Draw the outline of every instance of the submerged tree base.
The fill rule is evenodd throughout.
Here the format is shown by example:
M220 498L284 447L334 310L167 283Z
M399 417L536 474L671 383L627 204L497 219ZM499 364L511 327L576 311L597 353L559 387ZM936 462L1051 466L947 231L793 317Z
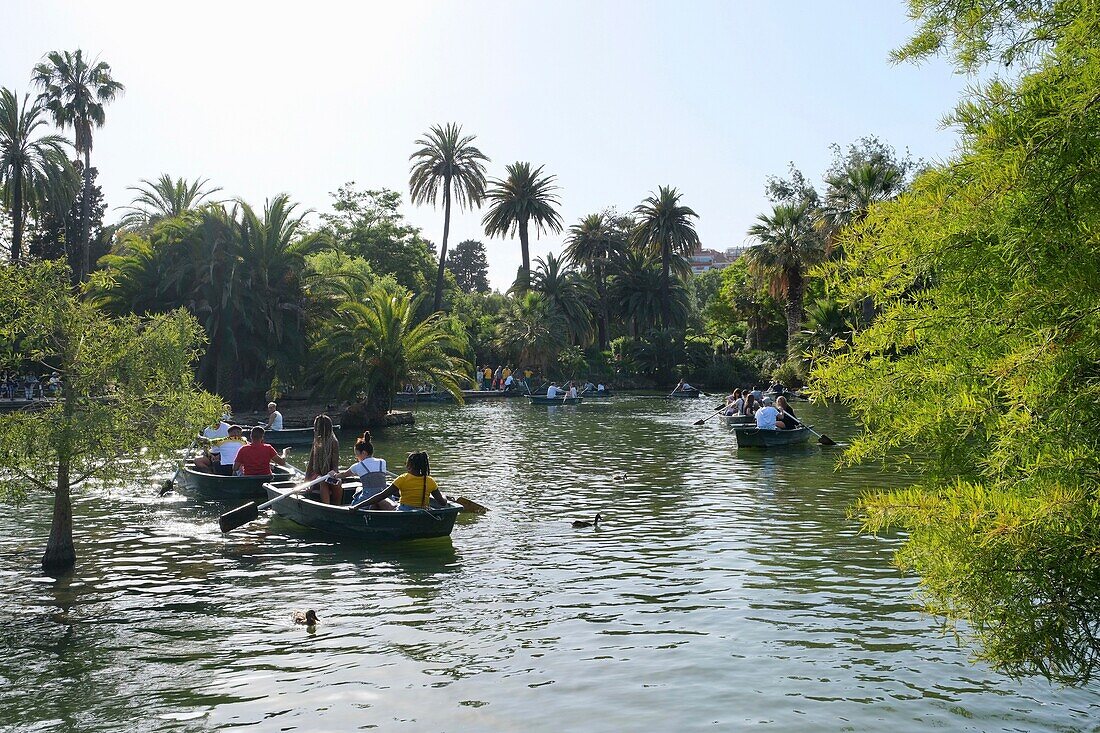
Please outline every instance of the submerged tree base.
M342 429L370 429L403 425L410 425L414 423L414 417L412 412L402 411L391 411L382 415L369 408L366 402L359 402L348 406L341 415L339 421Z

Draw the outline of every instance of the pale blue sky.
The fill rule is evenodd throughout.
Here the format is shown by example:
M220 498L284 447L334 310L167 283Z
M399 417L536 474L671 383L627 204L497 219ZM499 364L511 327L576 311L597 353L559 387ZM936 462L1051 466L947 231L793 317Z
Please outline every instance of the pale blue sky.
M957 136L939 125L968 81L942 63L892 66L887 55L913 31L902 0L835 2L410 2L394 3L276 2L3 2L0 24L13 29L0 49L0 85L24 92L33 66L47 50L81 48L108 61L128 91L108 109L107 126L96 133L93 157L112 208L129 202L128 186L163 173L205 178L255 205L280 192L318 211L329 208L329 193L346 181L407 192L408 160L415 139L433 123L459 121L491 159L490 176L502 175L504 164L526 159L557 175L565 223L608 206L629 209L660 184L676 185L700 215L698 227L705 246L721 249L742 243L755 216L768 207L762 188L767 174L782 173L792 160L817 181L829 160L828 146L872 133L920 158L939 159L952 152ZM492 284L506 289L519 263L518 242L485 239L477 212L454 216L451 243L478 237L488 244ZM429 207L405 207L405 213L435 243L442 235L442 214ZM533 255L560 250L561 236L545 235L532 242Z

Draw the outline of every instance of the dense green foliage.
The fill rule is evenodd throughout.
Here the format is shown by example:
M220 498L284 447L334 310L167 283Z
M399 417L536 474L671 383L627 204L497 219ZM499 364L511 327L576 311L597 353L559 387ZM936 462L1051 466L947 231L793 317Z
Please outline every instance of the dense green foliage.
M204 340L199 324L181 309L149 318L131 315L112 319L70 289L67 267L44 262L20 268L0 267L0 369L22 369L28 364L60 373L63 400L38 411L9 411L0 413L0 486L7 494L23 492L28 486L54 493L53 526L42 564L47 571L70 568L76 557L72 536L70 490L92 481L139 480L158 469L158 462L191 441L194 433L220 411L220 401L195 387L192 365Z
M899 525L910 533L897 561L920 573L928 609L951 620L961 620L981 644L980 656L1013 674L1039 672L1062 682L1086 682L1100 667L1100 399L1100 309L1097 286L1100 281L1100 7L1088 2L985 3L961 2L912 2L924 28L903 52L918 58L945 45L955 50L958 63L968 67L987 58L1016 59L1024 51L1046 51L1014 82L995 80L972 92L952 116L963 137L959 156L918 176L910 191L893 202L871 206L866 219L840 240L847 256L828 269L841 301L852 305L870 296L878 315L845 349L821 356L813 372L820 391L848 402L867 429L845 452L846 462L916 463L923 473L911 490L864 497L857 511L871 531Z
M484 244L475 240L465 240L448 252L446 260L446 267L454 276L458 288L467 293L477 292L484 293L490 291L488 276L488 263Z

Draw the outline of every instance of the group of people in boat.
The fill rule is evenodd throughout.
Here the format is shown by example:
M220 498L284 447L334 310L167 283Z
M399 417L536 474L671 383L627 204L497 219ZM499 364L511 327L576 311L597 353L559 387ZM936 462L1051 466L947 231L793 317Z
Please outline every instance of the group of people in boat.
M422 450L408 454L404 473L390 481L386 460L375 457L369 429L360 436L354 447L356 462L345 468L340 468L340 447L331 418L323 414L315 417L313 438L305 471L306 482L326 476L317 491L319 502L340 506L344 504L343 478L358 478L360 487L351 498L350 505L362 509L407 511L447 505L448 500L431 477L429 455ZM265 426L251 427L248 441L244 439L242 427L221 419L203 430L202 437L207 445L202 455L195 458L195 466L200 470L224 476L264 476L272 474L272 465L286 466L289 447L280 452L264 441ZM275 403L270 403L268 413L277 412Z
M735 389L733 393L727 396L723 414L730 416L739 416L754 417L758 429L785 430L797 429L802 426L793 409L783 395L776 397L762 393L759 389Z

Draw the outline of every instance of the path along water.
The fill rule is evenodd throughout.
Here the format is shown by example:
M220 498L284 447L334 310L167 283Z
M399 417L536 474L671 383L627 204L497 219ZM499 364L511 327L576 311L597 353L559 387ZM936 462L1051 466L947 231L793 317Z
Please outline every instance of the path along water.
M844 512L863 489L904 484L907 477L860 469L834 473L835 452L812 445L775 452L736 451L733 434L715 421L693 428L712 401L625 397L573 407L534 408L523 400L418 408L416 425L377 437L378 454L398 468L406 451L424 447L444 490L477 499L493 509L484 517L463 516L449 540L380 547L338 545L282 519L263 520L223 538L215 519L226 507L183 496L158 497L155 486L104 487L81 492L76 505L79 564L71 577L43 578L35 567L48 529L48 503L40 496L21 506L0 505L0 731L200 731L231 727L262 731L551 731L852 730L1095 731L1100 717L1100 689L1068 690L1037 680L1014 681L968 660L969 652L915 608L916 583L890 564L898 539L862 536ZM838 410L798 404L818 428L841 440L853 429ZM291 610L315 608L323 622L312 631L290 623ZM572 528L571 520L605 516L599 530Z

